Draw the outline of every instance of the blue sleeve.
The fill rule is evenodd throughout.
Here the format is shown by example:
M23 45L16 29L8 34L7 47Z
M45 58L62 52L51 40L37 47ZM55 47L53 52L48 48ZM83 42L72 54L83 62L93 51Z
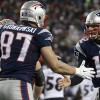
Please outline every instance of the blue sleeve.
M51 33L46 29L41 30L39 33L38 33L36 38L39 46L41 48L47 46L52 46L52 42L53 38Z
M81 44L78 42L75 47L74 50L74 55L78 62L79 64L80 62L79 66L84 59L86 62L86 58L87 59L85 54L82 48L81 49Z

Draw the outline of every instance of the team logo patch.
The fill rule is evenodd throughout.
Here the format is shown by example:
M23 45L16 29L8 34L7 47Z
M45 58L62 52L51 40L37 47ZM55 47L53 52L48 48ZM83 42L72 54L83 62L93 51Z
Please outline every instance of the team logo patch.
M99 18L100 16L100 12L96 14Z

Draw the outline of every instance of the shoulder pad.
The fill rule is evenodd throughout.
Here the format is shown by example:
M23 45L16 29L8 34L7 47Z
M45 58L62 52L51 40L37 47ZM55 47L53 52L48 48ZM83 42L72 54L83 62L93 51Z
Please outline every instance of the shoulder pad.
M38 33L38 35L47 34L48 34L48 38L47 38L44 40L48 40L52 41L53 40L53 36L52 36L51 32L44 28Z
M43 33L46 32L51 34L50 31L49 31L46 29L42 29L38 34L38 35Z
M89 40L87 37L82 38L79 42L81 43L85 42Z
M75 47L80 53L86 57L86 56L81 47L81 42L80 44L81 39L76 45Z

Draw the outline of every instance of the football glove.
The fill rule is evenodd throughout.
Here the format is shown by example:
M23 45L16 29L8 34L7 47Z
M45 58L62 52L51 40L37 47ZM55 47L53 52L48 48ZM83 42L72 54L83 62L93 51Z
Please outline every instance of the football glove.
M76 68L76 75L81 77L84 78L91 80L92 77L93 79L95 72L93 68L86 68L85 65L85 60L83 60L79 68Z

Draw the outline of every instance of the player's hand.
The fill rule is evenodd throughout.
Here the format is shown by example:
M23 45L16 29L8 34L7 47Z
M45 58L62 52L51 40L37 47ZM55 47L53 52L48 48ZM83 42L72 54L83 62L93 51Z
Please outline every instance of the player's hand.
M85 61L84 59L80 67L78 68L76 68L76 75L81 76L79 77L85 78L91 80L92 77L93 79L95 72L93 68L87 68L83 65L85 65Z
M71 85L71 81L69 77L68 76L64 76L64 78L58 80L57 85L58 83L58 87L63 88L67 87Z

